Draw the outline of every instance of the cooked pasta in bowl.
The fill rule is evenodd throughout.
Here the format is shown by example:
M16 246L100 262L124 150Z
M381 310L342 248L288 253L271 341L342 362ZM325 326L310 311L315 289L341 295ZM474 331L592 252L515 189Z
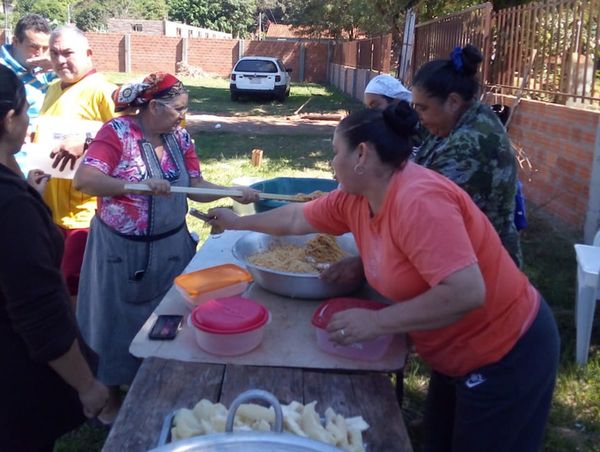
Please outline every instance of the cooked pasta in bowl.
M302 245L294 244L286 242L280 243L274 241L266 251L260 251L252 255L248 256L248 262L258 267L285 272L296 273L317 273L328 265L332 264L350 255L341 248L334 236L323 234L318 234Z
M291 297L313 299L318 299L344 295L354 292L360 285L343 285L326 282L319 278L319 273L323 268L344 258L358 254L354 240L351 234L346 234L337 237L321 234L311 234L300 236L282 236L278 237L256 232L251 232L238 239L233 248L233 255L243 263L259 285L272 292Z

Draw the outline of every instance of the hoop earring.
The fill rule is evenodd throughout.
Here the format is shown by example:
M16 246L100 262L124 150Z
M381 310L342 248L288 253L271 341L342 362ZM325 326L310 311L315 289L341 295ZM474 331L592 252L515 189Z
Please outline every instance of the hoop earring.
M355 175L361 176L365 174L365 168L362 166L358 164L354 167L353 171L354 170Z

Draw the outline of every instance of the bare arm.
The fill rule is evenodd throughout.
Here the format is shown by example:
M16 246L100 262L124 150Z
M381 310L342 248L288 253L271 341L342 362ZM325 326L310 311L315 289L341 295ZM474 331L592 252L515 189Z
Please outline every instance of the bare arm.
M78 169L74 178L74 188L85 193L96 196L117 196L125 194L125 190L124 188L126 181L112 177L105 174L93 167L88 165L82 164Z
M258 214L245 216L238 216L229 209L213 209L208 212L216 218L209 223L225 229L242 230L251 230L274 235L301 235L315 232L319 232L306 220L304 216L302 203L291 203L281 207Z
M326 330L332 334L332 339L340 343L351 343L372 338L381 335L434 329L450 325L457 322L473 310L483 306L485 299L485 287L483 277L477 264L473 264L452 274L435 286L410 300L376 311L367 311L360 309L353 309L334 314ZM344 335L338 332L343 329Z
M96 416L102 409L105 405L108 398L108 389L101 383L95 379L80 349L76 339L67 352L58 358L49 362L50 367L67 383L77 391L83 406L85 415L89 417Z
M474 264L451 275L437 285L420 295L408 301L394 305L384 311L380 311L377 316L377 323L383 334L401 332L435 329L455 323L471 311L482 306L485 299L485 285L478 265Z

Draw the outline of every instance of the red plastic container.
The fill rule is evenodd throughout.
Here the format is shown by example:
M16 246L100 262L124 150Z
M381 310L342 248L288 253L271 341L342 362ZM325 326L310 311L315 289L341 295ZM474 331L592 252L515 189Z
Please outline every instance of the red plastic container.
M387 305L377 302L369 300L343 297L330 299L321 304L315 311L312 317L312 323L315 327L317 343L322 350L328 353L348 358L369 361L376 361L382 358L386 353L393 338L393 335L384 335L368 341L358 342L345 346L339 345L331 341L326 328L331 318L335 313L349 309L356 308L375 310L381 309L387 307Z
M190 322L195 331L196 341L201 348L211 354L226 356L232 356L244 354L256 348L262 341L264 334L264 328L270 318L269 311L262 305L256 301L238 296L210 300L197 306L191 313Z

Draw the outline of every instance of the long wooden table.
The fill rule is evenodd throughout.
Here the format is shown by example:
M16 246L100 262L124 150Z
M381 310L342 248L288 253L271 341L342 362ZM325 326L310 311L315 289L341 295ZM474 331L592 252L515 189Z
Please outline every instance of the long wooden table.
M229 359L181 353L181 348L189 346L183 330L174 341L164 341L160 344L147 340L147 331L157 313L180 313L175 309L182 304L175 290L171 289L133 341L130 351L136 356L145 358L139 370L104 446L104 451L145 451L156 446L165 417L175 409L186 407L191 409L202 397L229 406L235 397L247 389L263 389L271 392L285 405L295 400L305 404L317 400L317 411L322 415L329 406L345 417L362 416L371 425L364 435L370 452L385 451L413 451L411 446L391 381L385 370L392 370L398 367L378 367L381 363L348 363L331 356L324 367L300 364L312 362L297 358L297 354L278 364L270 361L265 351ZM240 235L236 231L228 231L218 239L209 238L189 264L184 272L232 261L231 244ZM307 303L283 298L281 303ZM389 362L403 366L404 359ZM315 347L308 347L306 353L315 353ZM276 347L264 347L272 352ZM298 338L301 343L309 338Z
M104 446L103 451L126 451L130 452L145 451L156 446L164 418L175 409L184 407L192 408L196 402L203 398L229 406L235 397L247 389L263 389L271 392L285 405L295 400L305 404L314 400L318 402L316 410L322 414L328 406L346 417L360 415L369 423L370 427L363 435L370 452L385 451L408 452L412 449L389 375L382 373L323 371L291 368L212 364L148 358L143 363L126 397L124 404Z

